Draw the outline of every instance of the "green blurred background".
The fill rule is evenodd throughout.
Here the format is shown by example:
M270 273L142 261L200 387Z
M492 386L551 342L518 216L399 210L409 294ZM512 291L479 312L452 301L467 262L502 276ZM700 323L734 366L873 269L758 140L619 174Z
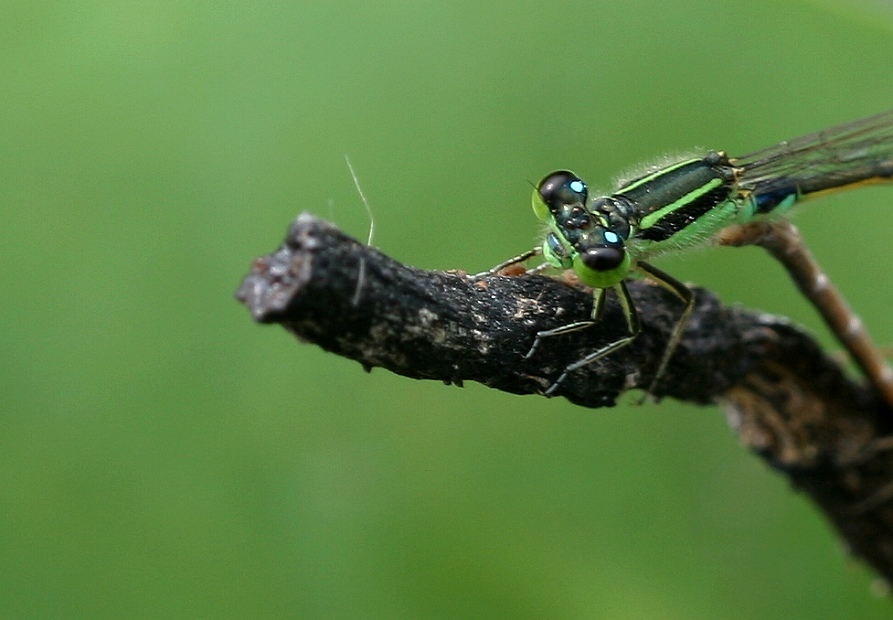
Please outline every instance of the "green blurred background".
M891 615L891 602L873 595L873 574L850 558L813 506L736 442L719 409L670 403L592 411L554 400L408 380L301 345L280 328L258 327L232 296L254 257L275 249L295 215L310 209L365 239L369 222L343 159L349 153L375 214L376 246L404 262L427 268L481 270L532 245L539 230L528 205L529 184L556 167L571 167L598 188L641 161L702 146L742 153L893 106L893 9L869 3L687 0L629 2L197 2L3 2L0 6L0 274L3 370L0 380L0 618L686 618L879 618ZM892 191L878 187L829 198L796 218L813 250L879 340L892 343L889 233ZM725 300L790 316L838 348L778 266L754 249L724 249L661 260L662 269L716 290Z

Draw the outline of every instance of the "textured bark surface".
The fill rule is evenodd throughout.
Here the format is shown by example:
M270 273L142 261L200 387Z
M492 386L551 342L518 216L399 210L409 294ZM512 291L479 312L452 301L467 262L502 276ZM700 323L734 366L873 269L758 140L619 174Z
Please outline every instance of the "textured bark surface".
M568 364L626 333L626 323L615 299L610 295L605 315L597 325L568 335L545 339L532 358L524 359L537 332L589 317L592 294L559 279L535 275L471 277L462 272L426 271L408 267L351 238L323 220L304 213L292 225L280 249L255 261L237 294L257 322L280 324L298 337L368 367L382 367L407 377L455 383L474 381L515 394L536 394L548 389ZM873 390L854 380L807 335L782 318L721 305L710 292L695 288L696 305L680 344L652 396L669 397L694 404L720 404L741 441L807 493L834 524L855 555L864 559L888 581L893 580L893 423L893 414ZM646 281L633 281L629 289L644 320L641 336L631 345L570 374L554 394L586 407L612 406L621 392L649 386L682 305L676 297Z

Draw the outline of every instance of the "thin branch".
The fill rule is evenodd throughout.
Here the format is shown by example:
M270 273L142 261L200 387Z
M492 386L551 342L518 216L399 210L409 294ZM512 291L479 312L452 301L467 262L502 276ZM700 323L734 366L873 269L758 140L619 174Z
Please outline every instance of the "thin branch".
M403 376L460 384L471 380L514 394L542 394L567 366L626 332L626 324L616 300L610 299L604 316L595 327L545 340L532 358L524 359L537 332L589 317L592 294L560 280L539 275L471 277L462 272L425 271L406 266L349 237L329 223L305 213L294 222L283 245L275 253L256 259L237 294L259 323L279 323L302 340L357 361L366 368L383 367ZM696 304L681 341L653 395L699 404L720 403L739 439L813 498L847 542L854 555L862 557L888 580L893 580L893 442L886 436L893 431L893 415L874 392L848 376L809 336L782 318L723 305L709 291L695 288ZM649 386L682 305L676 297L646 281L634 281L628 287L644 320L642 333L633 344L572 373L555 392L586 408L610 406L627 390Z

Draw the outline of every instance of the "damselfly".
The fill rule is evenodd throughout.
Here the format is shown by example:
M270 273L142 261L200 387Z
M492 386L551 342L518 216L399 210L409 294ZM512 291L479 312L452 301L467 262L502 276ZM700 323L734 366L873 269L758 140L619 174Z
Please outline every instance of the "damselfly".
M631 343L640 332L640 318L624 281L629 277L644 276L665 287L685 303L648 390L654 389L676 349L695 300L689 287L646 262L657 255L708 243L728 245L762 244L785 265L799 286L886 400L893 406L893 372L843 299L809 253L798 233L782 216L801 201L835 191L873 183L893 181L893 110L865 119L820 131L733 159L720 150L652 170L606 196L590 196L585 182L567 170L550 173L535 187L532 198L533 211L549 228L542 245L501 264L491 272L542 253L548 266L571 271L594 291L591 318L538 333L527 356L531 358L543 339L584 329L598 322L604 307L605 291L614 289L625 315L629 333L569 365L545 393L551 395L570 373Z

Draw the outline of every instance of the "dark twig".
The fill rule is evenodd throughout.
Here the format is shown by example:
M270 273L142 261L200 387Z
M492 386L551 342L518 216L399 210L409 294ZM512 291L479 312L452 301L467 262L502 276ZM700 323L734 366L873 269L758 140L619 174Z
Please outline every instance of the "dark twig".
M281 249L256 261L237 294L259 323L279 323L301 339L360 362L366 369L379 366L408 377L460 384L470 380L516 394L543 393L567 365L626 331L625 320L613 298L598 325L565 337L547 338L531 359L524 359L537 332L588 317L592 295L559 279L536 275L471 277L461 272L431 272L408 267L352 239L328 223L305 213L294 222ZM721 305L712 293L695 288L696 305L676 352L652 395L701 404L720 403L739 438L813 498L837 528L855 555L862 557L889 581L893 576L893 444L887 437L893 430L893 416L874 392L850 378L809 336L782 318ZM661 288L639 281L630 283L631 294L644 319L642 333L634 343L568 376L555 393L586 407L612 406L620 393L649 385L681 307L679 300Z

